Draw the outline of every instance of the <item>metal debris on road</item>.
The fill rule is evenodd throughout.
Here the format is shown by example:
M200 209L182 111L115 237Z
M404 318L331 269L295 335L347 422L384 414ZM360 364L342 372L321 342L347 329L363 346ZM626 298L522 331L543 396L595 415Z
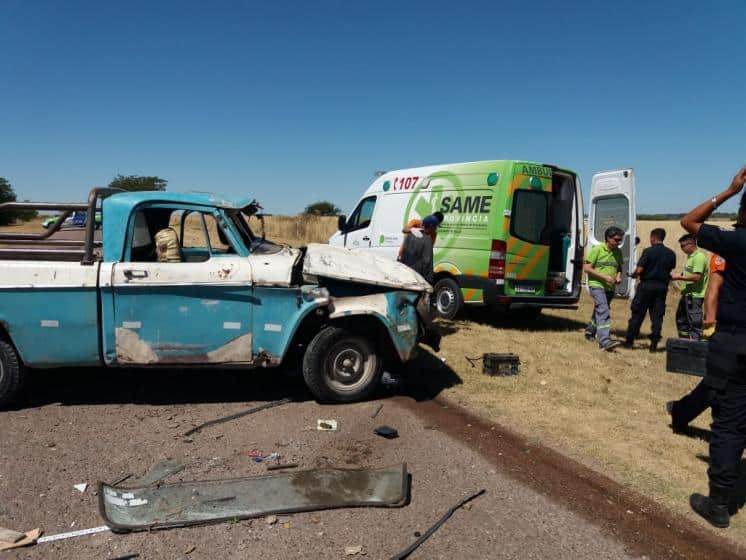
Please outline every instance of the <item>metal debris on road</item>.
M185 465L175 460L166 459L150 467L150 468L143 476L131 483L132 485L143 486L147 486L155 484L174 474L175 474L185 469Z
M41 537L36 541L39 543L51 542L61 540L94 534L109 531L111 530L108 526L93 527L95 528L84 529L63 533Z
M296 468L300 465L297 463L287 463L283 464L273 465L268 465L267 467L267 471L271 471L285 469Z
M338 427L337 421L333 419L323 420L325 419L317 419L317 430L324 431L337 431Z
M111 486L117 486L132 477L133 475L132 473L128 473L111 483Z
M455 511L462 507L469 502L480 496L486 492L484 488L473 494L468 496L452 507L433 525L420 537L417 540L404 550L392 556L390 560L404 560L423 543L453 515Z
M206 422L191 429L184 434L184 436L188 436L200 431L204 428L230 421L239 418L264 410L292 402L291 398L287 398L275 401L274 401L257 406L250 409L231 414L223 417Z
M376 408L372 414L371 413L371 418L376 418L376 417L379 413L383 407L383 404L378 404Z
M99 510L106 523L116 532L125 532L177 527L306 511L359 506L378 507L401 507L408 502L409 476L405 463L374 469L340 469L328 468L267 474L255 477L187 483L181 482L127 489L114 488L99 481ZM235 496L235 500L215 500L226 496Z
M387 439L393 439L398 437L399 435L397 430L391 427L386 425L382 425L374 429L374 433L378 435Z

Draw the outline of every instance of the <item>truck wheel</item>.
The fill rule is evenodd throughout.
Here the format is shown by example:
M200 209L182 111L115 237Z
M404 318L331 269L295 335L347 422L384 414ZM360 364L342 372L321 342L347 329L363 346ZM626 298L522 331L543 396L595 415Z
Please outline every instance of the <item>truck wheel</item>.
M450 320L454 318L461 309L463 305L463 299L461 291L456 281L450 278L443 278L435 284L433 296L437 313L439 317Z
M303 375L310 392L321 402L351 402L365 399L376 389L382 373L382 357L377 353L372 343L367 339L343 329L335 327L327 327L315 336L306 350L303 360Z
M0 409L11 403L12 403L20 389L22 378L22 373L17 354L13 346L3 341L0 341Z

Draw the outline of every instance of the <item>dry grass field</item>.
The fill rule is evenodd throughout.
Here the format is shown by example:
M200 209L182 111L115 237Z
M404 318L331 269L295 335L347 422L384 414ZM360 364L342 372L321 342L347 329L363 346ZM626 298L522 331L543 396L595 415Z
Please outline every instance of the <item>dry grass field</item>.
M694 423L699 437L675 435L671 432L664 402L681 397L696 384L699 378L665 372L665 353L648 353L649 321L645 321L640 339L633 350L619 349L613 353L605 353L583 338L583 328L591 313L592 303L584 293L578 310L545 311L537 321L520 321L487 308L469 308L457 321L440 323L446 333L439 356L461 378L461 383L445 391L446 396L565 453L654 498L674 510L690 515L687 498L690 492L706 490L707 446L705 439L710 418L709 411ZM336 220L332 218L270 217L265 220L267 238L297 246L306 242L325 242L336 227ZM504 378L483 376L479 364L474 369L466 358L480 356L487 352L512 352L519 355L521 362L520 375ZM639 222L640 250L648 246L649 231L655 227L664 227L668 233L666 244L677 252L680 268L684 260L675 240L683 233L677 222ZM615 300L612 305L613 333L622 338L629 318L629 300ZM664 325L664 338L675 336L674 315L678 292L671 288ZM734 517L730 537L746 543L746 514ZM8 229L17 231L39 228L38 224L23 224Z
M583 338L583 329L592 311L591 299L584 293L577 311L545 311L538 320L520 323L484 308L470 310L455 322L445 325L450 334L444 338L441 355L464 382L447 391L447 395L465 405L477 407L490 418L510 426L587 464L663 503L672 509L690 515L687 496L693 491L705 491L708 448L706 440L710 418L709 410L694 422L694 437L672 434L665 402L679 398L695 386L699 378L665 372L665 352L651 354L648 350L649 320L644 323L640 338L632 350L620 349L613 353L605 353ZM512 352L519 355L522 364L519 376L503 378L483 376L479 367L473 368L465 358L479 356L487 352ZM640 250L648 246L649 231L662 226L668 233L666 244L677 252L680 268L684 261L676 241L683 232L677 222L639 222ZM612 302L613 335L623 338L630 314L628 299ZM674 317L679 292L673 287L669 294L663 334L665 338L676 336ZM746 542L746 516L740 515L733 518L731 536Z

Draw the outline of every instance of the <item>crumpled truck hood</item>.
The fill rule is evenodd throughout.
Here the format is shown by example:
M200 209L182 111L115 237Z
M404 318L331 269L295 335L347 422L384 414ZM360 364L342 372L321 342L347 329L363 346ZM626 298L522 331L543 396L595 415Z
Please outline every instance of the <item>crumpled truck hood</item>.
M431 292L433 287L419 274L407 266L368 250L353 250L322 244L308 244L303 264L303 274L359 283L413 291L421 291Z
M291 284L293 269L300 255L300 251L289 247L284 247L276 253L263 255L261 254L248 256L252 271L252 278L254 285L260 286L281 287L289 287Z

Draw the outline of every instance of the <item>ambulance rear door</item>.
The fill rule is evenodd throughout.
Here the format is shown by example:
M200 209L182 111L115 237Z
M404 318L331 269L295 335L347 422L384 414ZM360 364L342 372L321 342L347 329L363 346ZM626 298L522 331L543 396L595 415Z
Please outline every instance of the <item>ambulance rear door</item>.
M620 247L624 259L622 281L617 287L616 294L621 297L634 297L635 283L628 275L634 271L637 261L636 230L635 180L633 168L601 172L593 175L590 193L589 237L588 250L597 245L605 242L604 233L608 227L617 226L625 232L624 239Z

